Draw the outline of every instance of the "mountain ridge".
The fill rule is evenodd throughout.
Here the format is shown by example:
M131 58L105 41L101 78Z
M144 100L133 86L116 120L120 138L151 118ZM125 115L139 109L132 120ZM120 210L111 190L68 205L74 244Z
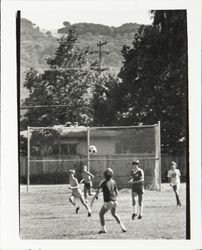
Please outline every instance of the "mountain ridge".
M85 47L89 47L92 51L97 51L97 44L99 40L107 41L107 45L103 46L103 51L109 51L108 55L105 53L103 53L103 64L107 67L117 72L119 71L122 65L122 60L123 60L121 52L123 45L132 46L132 41L134 40L134 36L137 32L140 25L136 23L126 23L122 25L117 27L91 23L83 23L85 22L71 24L70 22L66 21L63 22L64 27L58 29L58 36L55 36L56 32L52 33L51 31L41 28L27 19L23 18L21 20L21 91L21 99L24 99L28 94L25 88L23 87L26 71L31 67L35 69L40 73L49 68L45 59L54 57L55 51L58 46L58 37L59 37L64 34L68 34L69 29L73 27L75 28L79 36L79 41L78 46L82 48ZM98 55L94 55L94 57L98 57Z

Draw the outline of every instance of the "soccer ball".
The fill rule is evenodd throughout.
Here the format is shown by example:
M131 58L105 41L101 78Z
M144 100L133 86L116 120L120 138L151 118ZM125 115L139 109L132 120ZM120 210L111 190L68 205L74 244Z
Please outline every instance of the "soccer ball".
M92 154L96 154L97 153L97 149L94 145L90 145L89 148L89 153Z

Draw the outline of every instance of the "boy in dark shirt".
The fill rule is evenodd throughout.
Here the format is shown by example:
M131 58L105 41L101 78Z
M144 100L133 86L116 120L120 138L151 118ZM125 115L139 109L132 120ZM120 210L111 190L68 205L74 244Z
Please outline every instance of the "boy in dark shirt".
M111 211L112 216L116 219L117 222L120 226L122 230L122 232L126 232L126 230L118 215L116 213L116 208L118 203L117 200L118 192L117 188L116 183L112 178L114 174L112 169L111 168L107 168L104 172L104 174L105 180L104 180L99 184L98 189L92 200L91 205L92 206L95 199L96 197L97 199L101 188L103 192L104 203L99 213L101 226L102 227L101 231L98 232L101 233L106 233L106 229L104 215L108 210L112 210Z
M143 203L144 185L144 174L143 170L139 167L139 160L133 160L132 164L133 168L132 171L131 178L128 183L131 183L132 185L132 203L133 207L132 220L134 220L137 215L137 206L136 197L138 197L139 210L139 214L138 219L142 219L143 211Z

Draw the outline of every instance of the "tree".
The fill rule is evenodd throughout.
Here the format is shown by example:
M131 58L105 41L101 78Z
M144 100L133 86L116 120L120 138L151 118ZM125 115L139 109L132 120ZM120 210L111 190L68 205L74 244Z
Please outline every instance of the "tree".
M79 124L89 125L92 121L92 112L90 104L92 95L91 90L97 73L90 69L91 63L92 63L89 54L89 49L87 48L80 49L76 44L78 43L78 37L73 27L66 36L62 36L59 40L59 45L55 53L55 57L47 59L47 63L51 69L40 74L32 68L27 72L24 86L29 90L29 97L24 101L24 105L65 105L64 107L38 108L28 109L22 121L23 128L26 128L27 125L32 126L49 126L57 124L63 124L68 121L75 122L79 122Z
M176 153L186 151L187 121L187 39L186 11L181 10L170 11L152 11L153 19L153 26L141 26L138 32L135 36L132 48L125 46L122 51L124 59L123 66L118 76L122 79L121 90L122 94L120 103L117 107L120 113L122 123L137 124L140 122L146 124L152 124L160 120L162 125L162 151L167 152Z
M109 72L105 72L97 77L93 91L92 105L93 113L93 125L98 126L103 126L118 125L118 119L117 108L116 110L117 103L120 99L121 92L119 91L120 79L114 74Z
M39 129L37 130L33 130L31 136L30 142L31 148L31 155L37 154L36 155L46 156L52 153L54 150L59 151L60 137L60 135L61 131L53 129Z

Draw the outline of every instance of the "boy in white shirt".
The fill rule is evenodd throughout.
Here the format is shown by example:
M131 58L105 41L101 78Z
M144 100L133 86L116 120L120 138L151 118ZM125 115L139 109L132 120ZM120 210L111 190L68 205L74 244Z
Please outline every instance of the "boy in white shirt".
M180 181L180 177L181 175L180 170L176 168L177 166L177 165L174 161L172 162L171 163L171 168L168 172L168 175L167 175L169 183L170 183L170 185L173 189L176 196L177 206L178 207L182 206L181 205L181 202L179 196Z
M88 217L92 216L91 215L91 210L88 205L84 198L79 186L78 180L76 179L74 175L75 175L75 170L69 170L69 187L72 191L72 193L69 199L70 203L76 207L76 213L78 214L80 208L77 203L76 205L75 198L80 199L81 202L83 206L87 209L88 213Z

